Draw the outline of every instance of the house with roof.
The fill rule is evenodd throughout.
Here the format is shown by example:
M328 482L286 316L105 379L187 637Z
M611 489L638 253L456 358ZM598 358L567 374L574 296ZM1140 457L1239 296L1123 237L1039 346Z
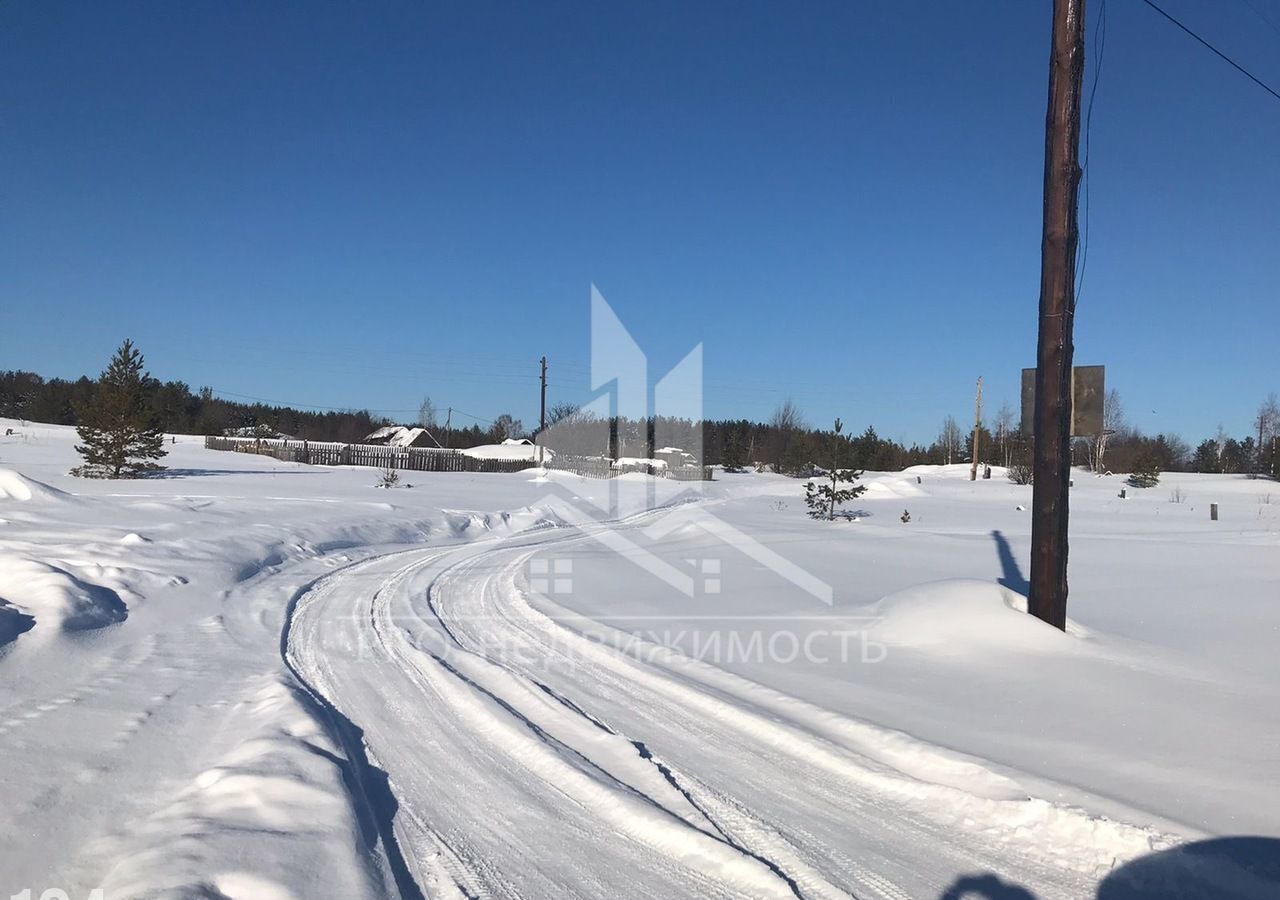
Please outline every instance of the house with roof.
M397 425L389 425L378 429L365 437L363 443L372 445L392 447L402 449L414 447L435 447L439 446L432 434L426 428Z

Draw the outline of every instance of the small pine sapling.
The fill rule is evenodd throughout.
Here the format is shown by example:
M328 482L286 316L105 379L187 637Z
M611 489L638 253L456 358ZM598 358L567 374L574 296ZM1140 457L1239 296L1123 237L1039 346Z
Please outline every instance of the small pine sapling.
M830 484L817 484L812 480L806 484L806 503L809 508L808 515L812 518L833 521L837 507L860 496L866 490L866 486L853 484L862 474L854 469L839 469L839 450L841 441L842 421L837 418L834 424L834 435L831 468L829 472ZM841 484L849 484L849 487L840 487Z

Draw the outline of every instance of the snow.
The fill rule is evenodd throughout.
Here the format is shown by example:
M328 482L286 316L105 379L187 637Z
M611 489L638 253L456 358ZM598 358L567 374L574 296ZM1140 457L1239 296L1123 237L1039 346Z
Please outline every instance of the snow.
M436 446L427 428L392 425L379 428L365 438L366 442L384 445L397 448L406 448L416 446ZM426 441L417 444L424 436L428 437Z
M479 459L509 460L516 461L533 461L539 458L539 448L531 443L521 440L508 439L499 444L481 445L461 450L464 455ZM550 459L554 454L550 448L543 448L541 452L545 458Z
M20 473L10 469L0 468L0 501L10 500L22 502L31 501L65 501L68 495L63 492L24 476Z
M3 421L19 433L0 442L0 895L59 888L78 898L101 886L107 897L649 896L935 898L958 884L1021 886L1039 898L1134 897L1135 885L1206 886L1190 896L1277 897L1272 836L1280 835L1280 783L1274 778L1280 663L1280 484L1241 477L1169 474L1147 491L1077 472L1072 497L1070 628L1063 634L1025 615L1030 489L994 477L970 483L967 465L864 474L856 527L807 519L802 481L748 472L697 486L636 474L598 481L563 473L414 473L413 488L376 489L376 469L308 466L204 449L200 437L177 436L162 477L120 482L74 480L73 429ZM753 541L832 586L830 606L771 569ZM612 496L621 502L616 525L570 523ZM680 503L680 524L668 527L650 504ZM693 584L686 595L663 576Z
M993 650L1044 653L1068 653L1079 650L1078 642L1072 639L1088 633L1070 619L1065 633L1026 614L1026 597L1001 585L973 579L952 579L905 589L885 597L870 609L876 620L870 631L877 639L889 645L952 654L984 653Z
M5 598L9 606L32 618L37 626L51 625L67 631L99 628L122 621L127 617L127 607L115 592L100 585L84 581L56 566L6 553L0 555L0 596ZM41 627L39 633L44 634L45 628Z
M665 460L653 458L629 457L624 456L613 460L611 466L615 468L634 471L647 467L651 467L656 471L666 470L668 464Z

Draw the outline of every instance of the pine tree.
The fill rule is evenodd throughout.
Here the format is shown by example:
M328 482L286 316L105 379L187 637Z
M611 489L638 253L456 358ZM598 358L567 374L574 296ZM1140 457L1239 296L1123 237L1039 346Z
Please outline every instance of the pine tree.
M837 506L854 499L867 490L865 485L852 485L862 473L849 469L839 469L839 450L842 440L840 436L842 429L842 422L837 418L834 424L834 437L832 453L832 464L829 474L830 484L817 484L811 481L806 485L806 503L809 508L809 516L816 519L833 520ZM846 488L839 488L840 483L848 483L853 486Z
M125 340L100 378L90 399L77 407L77 431L83 443L75 448L86 464L72 470L72 474L88 477L116 478L131 477L161 468L155 461L165 455L163 433L157 424L149 402L154 382L143 370L143 357L130 340Z
M1191 470L1200 473L1217 473L1221 472L1217 443L1212 438L1202 442L1197 448L1191 460Z
M741 472L745 464L746 451L740 435L735 431L731 431L726 435L722 452L722 464L725 472Z
M1134 459L1133 470L1128 479L1130 485L1141 488L1150 488L1159 483L1160 469L1159 462L1155 454L1149 451L1143 451Z

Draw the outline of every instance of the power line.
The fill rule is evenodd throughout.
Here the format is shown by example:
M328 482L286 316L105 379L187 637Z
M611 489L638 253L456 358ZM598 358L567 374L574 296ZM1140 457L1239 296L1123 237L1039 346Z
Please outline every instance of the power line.
M211 387L210 390L216 395L223 397L231 397L284 408L290 408L304 410L316 410L346 412L357 411L380 412L417 412L417 409L402 409L362 407L358 409L351 406L330 406L277 400L223 390Z
M488 424L495 424L495 420L489 419L471 414L452 406L452 412L456 414L462 415L474 420Z
M401 413L415 413L421 411L417 408L406 409L344 406L340 407L284 401L265 398L212 388L209 388L215 395L221 397L230 397L247 400L282 408L289 408L299 410L313 410L343 412ZM468 413L451 406L452 412L486 424L494 425L494 420Z
M1090 221L1090 196L1091 120L1104 56L1106 32L1106 0L1102 0L1099 9L1099 16L1095 26L1095 38L1097 49L1084 130L1084 160L1082 176L1084 181L1084 227L1079 270L1077 277L1074 302L1078 302L1081 293L1088 256Z
M1241 0L1247 6L1274 31L1280 35L1280 26L1269 16L1260 9L1250 0Z
M1280 101L1280 93L1262 81L1177 19L1164 10L1152 0L1141 0L1147 5L1174 24L1183 31L1263 89L1276 99Z

